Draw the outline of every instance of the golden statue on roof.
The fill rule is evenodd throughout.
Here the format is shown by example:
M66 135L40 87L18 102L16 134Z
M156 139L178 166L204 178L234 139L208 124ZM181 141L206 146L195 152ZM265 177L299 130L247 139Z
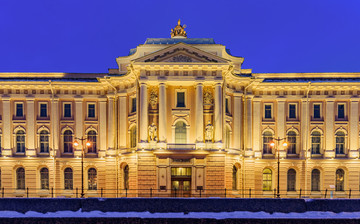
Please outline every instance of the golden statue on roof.
M183 26L180 24L180 20L179 18L177 26L173 29L171 29L171 38L186 38L187 36L186 31L184 30L186 27L185 23Z

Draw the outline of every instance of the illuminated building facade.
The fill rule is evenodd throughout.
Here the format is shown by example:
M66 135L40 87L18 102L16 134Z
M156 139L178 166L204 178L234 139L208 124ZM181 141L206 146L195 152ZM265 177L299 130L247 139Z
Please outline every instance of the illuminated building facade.
M350 189L359 192L359 117L360 73L252 73L251 69L242 69L243 58L230 55L227 49L210 38L188 38L180 21L171 33L172 38L148 38L145 43L130 51L130 55L117 58L118 69L110 69L106 74L30 73L0 73L0 105L1 187L6 197L24 196L43 197L57 196L74 197L81 186L81 167L84 171L85 197L93 197L103 195L107 197L142 196L181 196L197 196L201 193L210 196L248 197L250 188L254 197L272 197L277 184L277 151L280 156L280 189L282 197L298 197L301 191L310 197L323 197L324 190L334 188L336 197L347 197ZM75 138L87 138L91 146L73 145ZM270 142L275 138L283 139L275 147L271 147ZM81 165L82 147L84 147L84 166ZM288 147L282 147L282 142L288 142Z

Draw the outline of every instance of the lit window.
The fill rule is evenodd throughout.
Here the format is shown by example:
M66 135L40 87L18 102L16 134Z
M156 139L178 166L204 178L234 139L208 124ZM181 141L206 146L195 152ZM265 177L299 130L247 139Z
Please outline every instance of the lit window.
M17 169L16 172L17 188L17 189L24 190L25 190L25 172L24 168L21 167Z
M272 105L267 104L266 106L265 104L265 119L271 119L272 117Z
M87 138L88 140L91 144L91 145L87 147L88 151L88 153L96 153L97 151L97 139L96 132L94 130L90 130L87 134Z
M336 183L335 190L338 191L344 191L344 170L340 169L336 170Z
M273 138L273 136L271 132L269 131L267 131L263 133L263 153L266 154L271 154L272 152L272 150L270 144Z
M68 130L67 129L64 133L63 137L64 149L64 153L72 153L73 151L73 138L72 133L73 135L72 131Z
M287 191L296 191L296 171L293 169L289 169L287 175Z
M320 154L321 137L321 136L320 132L316 131L314 131L311 136L311 153L314 154Z
M67 103L65 104L64 105L64 117L70 118L71 116L71 104Z
M336 154L344 154L345 148L345 133L341 131L338 131L336 134Z
M48 153L49 151L49 132L45 130L42 130L40 133L40 152L43 153Z
M25 132L22 130L20 130L16 132L16 152L19 153L24 153L25 151Z
M271 191L272 189L272 171L270 169L266 168L265 170L264 168L263 175L263 191Z
M67 190L72 190L73 188L73 172L71 168L66 168L64 171L64 189Z
M176 107L185 107L185 92L177 92L177 103Z
M345 105L343 104L338 104L338 118L340 119L344 119L345 117Z
M23 117L24 113L23 115L23 104L21 103L17 103L16 106L16 117Z
M90 168L88 171L88 190L97 190L97 172L95 168Z
M288 146L288 154L296 154L296 133L293 131L289 131L288 134L287 138Z
M322 118L321 117L320 108L320 104L314 104L313 107L313 118L318 119Z
M40 117L44 118L47 117L47 104L40 104Z
M180 121L175 124L175 143L181 143L179 144L186 143L187 143L187 135L186 124L184 122Z
M88 118L95 118L95 104L88 104Z
M296 119L296 105L294 104L289 104L289 118L292 119Z
M312 169L311 180L311 191L320 191L320 171L318 169L314 169L313 171Z
M42 168L40 171L40 179L41 189L49 189L49 172L47 168Z

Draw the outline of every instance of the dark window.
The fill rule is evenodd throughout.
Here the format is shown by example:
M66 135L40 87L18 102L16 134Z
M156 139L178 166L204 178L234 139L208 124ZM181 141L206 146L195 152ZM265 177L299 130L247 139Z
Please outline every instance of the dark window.
M16 117L23 117L23 104L22 103L18 103L17 105L16 103Z
M316 131L315 130L312 134L311 139L311 153L314 154L320 154L321 137L321 136L320 132Z
M25 132L22 130L20 130L16 132L16 152L20 153L24 153L25 151Z
M124 168L124 177L123 175L124 179L124 189L129 189L129 167L127 164Z
M271 191L272 189L272 171L270 169L266 168L265 170L264 168L263 175L263 191Z
M95 104L88 104L88 117L91 118L95 118Z
M345 105L343 104L338 104L338 118L340 119L344 119L345 117Z
M24 168L21 167L17 169L16 172L17 185L17 189L25 190L25 172Z
M72 190L73 188L73 172L71 168L66 168L64 171L64 186L65 190Z
M92 144L88 147L87 146L88 152L89 153L96 153L97 151L97 139L96 132L93 130L92 130L88 132L87 137L88 141Z
M185 92L177 92L177 106L175 107L185 107Z
M345 136L344 132L340 131L339 130L336 134L336 154L344 154L345 148Z
M270 144L273 138L272 133L268 131L267 131L263 133L263 154L271 154L272 152L272 150Z
M71 117L71 104L64 104L64 117Z
M134 98L136 97L132 98L132 108L131 106L132 110L131 108L131 113L134 112L136 112L136 98Z
M318 169L314 169L313 171L312 169L311 180L311 190L314 191L320 191L320 171Z
M47 104L40 104L40 117L47 117Z
M272 106L270 105L265 105L265 118L267 119L271 119L272 117Z
M229 98L225 98L225 106L226 112L225 110L226 114L230 114L229 102Z
M47 168L42 168L40 171L40 179L41 189L49 189L49 172Z
M296 171L293 169L289 169L287 175L287 191L296 191Z
M314 104L313 107L313 118L318 119L322 118L321 117L320 112L320 104Z
M296 133L294 131L290 131L289 130L287 139L288 143L288 154L296 154Z
M40 133L40 152L43 153L48 153L49 151L49 132L45 130L42 130Z
M90 168L88 171L88 190L97 190L97 172L95 168Z
M237 190L237 185L238 177L237 179L238 175L238 170L236 166L233 166L233 183L232 188L233 190Z
M295 119L296 117L296 105L294 104L289 104L289 118L291 119Z
M63 137L64 147L64 153L72 153L73 151L73 140L72 131L68 130L67 129L64 133Z
M344 170L340 169L339 168L336 172L336 183L335 190L338 191L344 191Z

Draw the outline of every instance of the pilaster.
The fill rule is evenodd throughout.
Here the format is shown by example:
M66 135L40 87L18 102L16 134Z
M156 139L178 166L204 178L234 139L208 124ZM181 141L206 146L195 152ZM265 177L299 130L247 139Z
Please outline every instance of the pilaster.
M108 116L107 135L108 139L107 144L107 153L111 155L112 155L115 149L115 113L114 108L115 110L114 104L115 96L114 94L110 94L106 97L108 97Z
M359 130L359 101L360 99L355 97L350 99L350 103L349 120L349 127L350 125L349 132L349 141L348 139L349 145L349 157L354 158L360 157L359 156L359 150L358 152L359 144L358 136Z
M3 128L2 132L3 142L3 146L2 155L5 156L10 156L12 155L11 146L11 132L12 134L11 126L10 99L11 98L7 96L3 96L2 98L3 108L3 114L2 112L3 118Z
M167 121L166 116L166 111L167 107L166 102L166 84L164 83L160 83L159 86L159 142L165 142L167 141L166 136L167 131L166 130L166 125Z
M245 98L245 121L244 131L245 137L245 150L246 150L245 154L247 155L251 155L253 154L252 147L252 134L253 130L252 121L252 102L253 96L251 95L246 95Z
M100 147L99 152L99 156L101 157L105 156L107 147L107 133L106 114L106 98L103 98L99 100L99 139L100 143L99 145Z
M35 132L36 134L35 125L35 116L36 118L34 107L34 97L32 96L27 96L26 99L26 121L27 125L26 136L26 155L29 156L34 156L36 155L35 146Z
M253 122L253 141L252 150L253 150L256 157L260 157L262 156L261 145L262 140L261 137L261 117L262 119L261 112L261 99L259 98L254 98L253 101L253 110L254 108L253 115L254 115ZM246 149L250 149L251 151L251 147ZM248 131L247 133L251 135Z
M203 136L204 123L203 106L203 84L201 83L197 83L196 88L196 106L195 110L196 124L195 129L196 127L196 142L202 142L204 141Z
M335 98L327 98L326 101L326 108L325 125L326 125L325 132L325 152L324 156L328 158L331 157L335 157L334 144L334 135L335 137L334 130L334 104Z
M140 142L147 142L148 140L147 129L148 131L148 95L147 84L145 83L140 83L140 116L139 120L140 122L139 129L140 135Z

